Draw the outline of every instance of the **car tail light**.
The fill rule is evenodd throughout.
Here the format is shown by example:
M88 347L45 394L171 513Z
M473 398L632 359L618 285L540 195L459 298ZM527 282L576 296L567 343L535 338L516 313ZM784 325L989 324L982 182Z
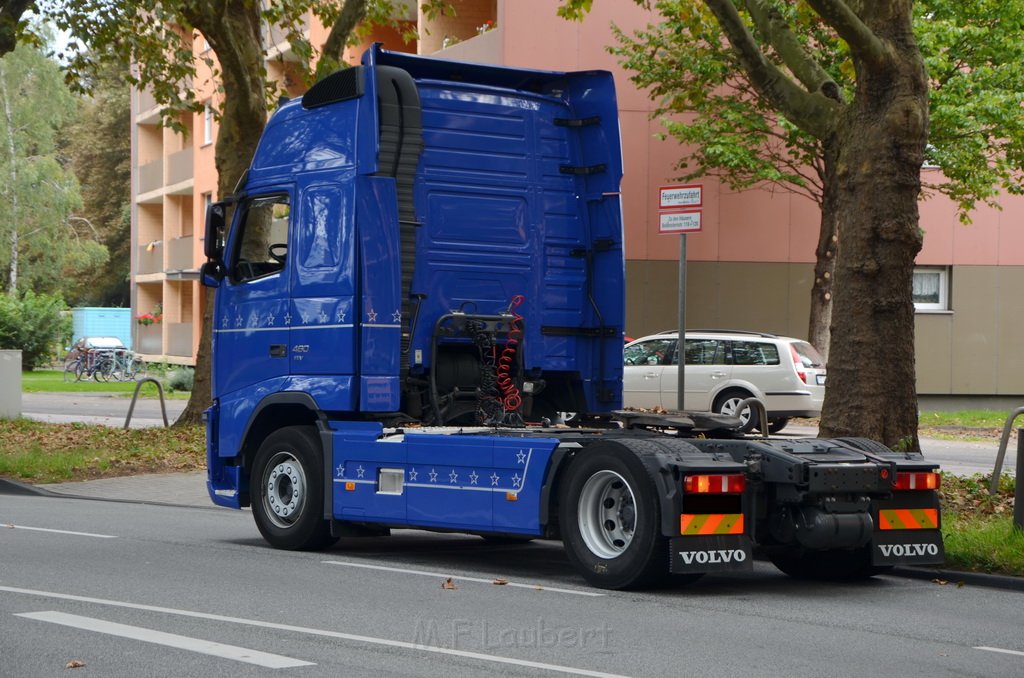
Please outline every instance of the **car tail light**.
M684 492L694 494L735 494L742 493L745 488L745 476L741 474L716 474L714 475L694 475L686 476L684 480Z
M801 381L806 384L808 383L808 375L804 366L802 360L794 346L791 343L789 347L796 372Z
M893 488L900 491L911 490L938 490L941 484L941 479L939 474L935 472L897 472L895 480L893 484Z

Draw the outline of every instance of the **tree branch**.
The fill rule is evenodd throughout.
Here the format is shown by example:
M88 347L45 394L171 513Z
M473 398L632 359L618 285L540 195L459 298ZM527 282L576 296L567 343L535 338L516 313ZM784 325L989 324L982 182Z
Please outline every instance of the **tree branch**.
M877 37L849 6L845 0L807 0L808 4L827 24L833 28L842 39L848 43L852 52L867 62L878 65L886 61L888 52L883 41Z
M332 27L324 44L323 54L336 62L340 61L350 35L357 25L365 18L367 11L367 0L346 0L337 19Z
M777 67L767 59L746 27L731 0L704 0L706 4L713 13L736 54L741 67L760 94L769 100L774 107L800 128L820 139L831 134L835 118L834 114L840 105L838 102L819 93L809 93L798 86Z
M18 27L22 16L27 9L34 4L34 0L3 0L0 4L0 56L14 50L19 32Z
M761 33L794 75L809 92L821 92L827 96L843 103L839 88L835 82L816 60L810 57L777 9L768 5L762 0L746 0L745 4L757 29Z

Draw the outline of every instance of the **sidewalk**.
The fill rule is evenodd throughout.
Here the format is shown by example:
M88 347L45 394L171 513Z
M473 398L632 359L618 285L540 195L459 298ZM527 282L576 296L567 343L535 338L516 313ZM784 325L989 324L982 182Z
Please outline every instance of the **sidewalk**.
M207 508L215 508L207 492L205 472L149 474L73 482L32 485L44 493L68 497ZM3 493L3 479L0 479L0 493Z

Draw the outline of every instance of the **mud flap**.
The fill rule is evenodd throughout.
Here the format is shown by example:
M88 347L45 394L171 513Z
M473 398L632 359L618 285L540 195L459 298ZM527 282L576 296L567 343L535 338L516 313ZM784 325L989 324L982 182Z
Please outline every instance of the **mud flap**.
M710 535L706 536L686 536L670 538L671 560L670 570L673 574L752 570L753 566L752 552L750 539L745 535Z
M894 530L892 531L878 531L874 534L872 542L872 564L878 566L905 565L935 565L944 563L944 548L941 530Z

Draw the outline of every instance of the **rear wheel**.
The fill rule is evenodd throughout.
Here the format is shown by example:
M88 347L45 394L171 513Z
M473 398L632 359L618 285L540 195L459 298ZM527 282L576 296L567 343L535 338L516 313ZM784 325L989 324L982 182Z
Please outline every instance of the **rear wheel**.
M741 406L741 402L752 395L744 391L736 390L729 390L719 396L716 400L714 406L714 410L716 413L728 416L739 416L741 423L741 432L748 433L754 429L757 423L753 413L749 405L745 406Z
M668 539L660 534L660 508L654 484L639 460L631 451L617 444L596 444L578 456L567 470L567 476L561 490L559 512L563 541L569 560L589 583L602 588L615 589L635 588L659 584L668 578Z
M769 419L768 426L768 430L770 434L776 434L783 430L788 424L790 420L789 418L778 418L774 419Z
M266 438L256 455L253 471L252 488L252 512L258 528L268 543L276 548L290 550L311 550L324 547L337 540L330 533L330 526L323 516L324 510L323 469L321 445L315 429L310 426L293 426L276 431Z

